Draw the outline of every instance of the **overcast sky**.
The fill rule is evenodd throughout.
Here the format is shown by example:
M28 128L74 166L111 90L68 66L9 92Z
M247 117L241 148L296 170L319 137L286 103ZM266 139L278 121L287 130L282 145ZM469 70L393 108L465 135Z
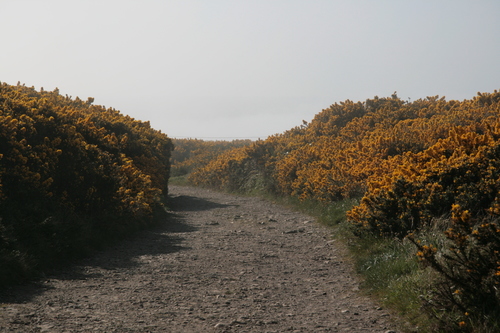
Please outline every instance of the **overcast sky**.
M61 94L80 98L95 97L94 103L114 108L139 120L150 120L152 126L171 136L209 139L264 138L299 125L333 103L346 100L363 101L374 96L385 97L397 91L399 98L412 100L437 95L460 100L472 98L478 91L489 92L500 88L500 0L494 0L155 0L0 0L0 81L12 84L19 82L48 90L58 87Z

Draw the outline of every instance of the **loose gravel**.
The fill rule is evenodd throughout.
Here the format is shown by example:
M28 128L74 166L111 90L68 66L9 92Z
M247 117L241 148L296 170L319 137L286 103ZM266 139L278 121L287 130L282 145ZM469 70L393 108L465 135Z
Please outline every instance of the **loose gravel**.
M391 314L359 292L359 282L341 247L333 240L328 229L316 223L312 218L258 198L236 196L198 188L172 186L170 190L172 211L170 219L157 229L142 232L132 239L121 242L65 270L46 277L40 281L11 289L0 296L0 332L270 332L395 332Z

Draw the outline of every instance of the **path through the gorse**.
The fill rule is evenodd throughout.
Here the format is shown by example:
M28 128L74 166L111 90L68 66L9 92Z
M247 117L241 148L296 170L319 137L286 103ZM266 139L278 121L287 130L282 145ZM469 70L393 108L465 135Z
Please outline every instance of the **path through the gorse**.
M390 315L370 299L361 295L351 265L343 259L342 253L329 235L329 230L315 223L312 218L257 198L235 196L197 188L172 186L170 190L173 213L172 220L163 227L141 233L133 239L125 241L67 270L48 277L39 282L11 289L0 297L0 332L387 332L393 329Z

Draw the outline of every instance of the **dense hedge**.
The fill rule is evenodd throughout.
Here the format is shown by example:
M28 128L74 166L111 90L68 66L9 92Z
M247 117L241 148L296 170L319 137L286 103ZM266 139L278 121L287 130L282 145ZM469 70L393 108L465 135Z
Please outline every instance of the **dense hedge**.
M155 206L160 205L161 194L166 194L169 174L169 160L172 147L171 139L160 132L151 128L148 122L137 121L113 109L92 105L92 97L85 101L60 95L57 89L51 92L40 91L21 85L14 86L2 83L0 87L0 268L0 286L21 279L39 269L52 265L86 251L107 239L122 235L150 223Z
M458 101L435 97L430 97L412 102L400 100L395 93L389 98L375 98L360 102L347 101L335 104L317 114L312 121L283 133L255 143L249 147L227 152L192 174L191 180L197 184L232 190L244 191L248 184L263 184L262 188L278 194L328 202L348 198L361 198L360 204L347 213L347 217L359 237L367 233L382 237L408 238L415 243L418 257L437 272L440 277L432 296L425 304L430 313L437 314L443 325L440 329L472 331L481 323L500 328L500 218L500 92L480 93L470 100ZM438 220L443 233L439 244L424 244L419 241L419 234L436 225Z
M236 148L250 145L253 141L249 140L242 140L222 141L218 140L214 141L207 141L199 139L172 139L175 148L172 153L171 164L171 173L172 177L184 176L189 174L193 171L205 165L216 158L221 154L226 151Z

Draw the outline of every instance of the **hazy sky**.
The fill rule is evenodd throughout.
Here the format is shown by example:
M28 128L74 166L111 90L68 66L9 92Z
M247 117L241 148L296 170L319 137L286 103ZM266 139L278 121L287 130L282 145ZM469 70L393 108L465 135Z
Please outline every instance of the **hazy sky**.
M191 0L0 0L0 81L12 84L19 82L47 90L58 88L62 94L80 98L95 97L95 104L112 107L137 119L151 121L151 125L172 137L213 138L264 138L299 125L333 103L346 100L363 101L376 95L386 97L397 91L399 97L412 100L437 95L459 100L472 98L478 91L489 92L500 88L500 0Z

